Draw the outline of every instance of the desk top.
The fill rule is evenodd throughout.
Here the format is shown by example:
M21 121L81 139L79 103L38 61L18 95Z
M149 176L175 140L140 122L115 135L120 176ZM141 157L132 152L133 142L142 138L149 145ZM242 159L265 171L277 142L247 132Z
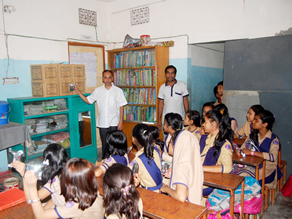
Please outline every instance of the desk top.
M153 218L170 218L168 219L175 218L201 218L206 212L206 207L205 207L187 202L181 202L169 196L162 194L153 192L139 187L137 189L143 202L143 214L148 217Z
M242 176L235 175L226 173L218 173L208 172L204 172L204 180L203 184L207 186L218 188L225 190L234 190L244 181L244 177Z
M32 210L31 205L30 205L25 202L20 204L19 204L1 211L0 212L0 218L5 219L12 219L27 218L31 218L29 219L35 218Z
M264 160L264 159L259 157L248 155L245 157L243 157L236 155L234 152L233 155L232 159L234 163L238 163L240 164L254 166L258 166L262 164Z
M240 147L245 141L246 137L241 139L238 138L234 138L233 141Z
M0 145L0 150L2 150L27 141L30 143L32 142L27 126L23 124L11 122L8 122L10 123L4 125L0 125L0 140L1 138Z

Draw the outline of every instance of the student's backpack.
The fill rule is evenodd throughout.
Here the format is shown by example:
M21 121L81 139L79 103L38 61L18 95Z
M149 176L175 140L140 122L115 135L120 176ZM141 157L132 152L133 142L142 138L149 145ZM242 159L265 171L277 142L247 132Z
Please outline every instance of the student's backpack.
M281 191L282 195L286 197L291 197L292 195L292 176L291 174L287 181L283 187Z
M255 214L261 211L262 202L261 187L256 179L252 177L245 177L244 200L244 206L243 213L251 214ZM226 218L228 218L229 211L230 193L229 191L218 189L214 189L212 193L208 197L208 201L207 199L206 206L210 209L217 211L215 212L220 212L221 217L223 216ZM234 213L242 213L240 202L241 202L241 185L235 190L235 206ZM218 218L217 216L212 218Z

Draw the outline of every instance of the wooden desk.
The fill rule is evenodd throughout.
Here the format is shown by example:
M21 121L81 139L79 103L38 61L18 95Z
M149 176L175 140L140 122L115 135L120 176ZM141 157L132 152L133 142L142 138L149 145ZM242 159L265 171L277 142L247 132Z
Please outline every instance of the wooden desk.
M207 214L207 209L205 207L187 202L181 202L169 196L162 194L153 192L139 187L138 190L141 198L143 202L143 215L150 218L165 218L169 219L176 218L174 219L181 218L206 218Z
M150 218L202 218L200 217L206 218L207 214L207 210L205 207L186 202L182 203L169 196L153 192L149 190L138 187L137 189L143 202L143 214ZM102 196L103 192L102 184L103 182L103 175L97 178L99 186L99 192Z
M30 205L25 202L22 203L9 208L5 209L1 211L0 212L0 218L3 219L18 219L29 218L31 219L35 218L31 205Z
M265 177L265 172L266 160L262 158L254 156L248 155L245 157L241 157L233 153L233 155L232 159L234 163L238 163L244 165L254 166L256 169L256 179L259 180L259 173L260 165L263 164L263 171L262 188L262 194L264 197L264 193Z
M204 180L203 184L206 186L213 187L221 189L230 191L230 214L232 219L234 216L234 207L235 195L235 191L241 184L241 209L243 209L244 197L244 177L236 175L224 173L218 173L204 172ZM243 218L243 213L241 213L240 216L241 219Z
M171 218L169 219L176 218L206 218L207 214L207 210L206 207L201 206L186 202L182 203L169 196L157 193L152 192L152 191L141 188L137 188L139 192L141 198L143 202L143 214L150 218ZM31 218L35 218L32 209L30 205L25 202L18 205L11 207L0 212L0 218L6 219L16 219ZM102 194L103 193L102 184L103 177L98 177L99 188L99 192Z
M245 141L246 137L245 137L241 139L237 138L234 138L233 141L240 147Z

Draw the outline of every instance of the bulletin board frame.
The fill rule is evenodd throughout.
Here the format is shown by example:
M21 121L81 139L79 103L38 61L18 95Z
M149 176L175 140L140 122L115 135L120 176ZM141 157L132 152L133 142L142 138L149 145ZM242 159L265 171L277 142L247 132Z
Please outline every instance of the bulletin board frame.
M92 93L96 87L102 86L103 82L102 81L102 73L105 69L105 48L103 45L91 44L75 42L68 42L68 59L70 64L72 64L70 60L70 54L71 52L82 53L95 53L96 59L95 63L96 67L96 78L97 82L96 86L88 86L86 85L85 89L85 93Z

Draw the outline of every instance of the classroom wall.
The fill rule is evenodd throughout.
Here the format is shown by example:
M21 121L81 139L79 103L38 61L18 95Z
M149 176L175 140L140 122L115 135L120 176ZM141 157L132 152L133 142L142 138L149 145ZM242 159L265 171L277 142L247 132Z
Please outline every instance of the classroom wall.
M197 44L188 46L189 61L188 70L188 77L187 84L190 95L190 109L199 111L201 113L202 106L206 102L216 101L213 91L214 86L216 86L218 82L223 80L223 72L224 50L224 43L214 43L210 44Z

